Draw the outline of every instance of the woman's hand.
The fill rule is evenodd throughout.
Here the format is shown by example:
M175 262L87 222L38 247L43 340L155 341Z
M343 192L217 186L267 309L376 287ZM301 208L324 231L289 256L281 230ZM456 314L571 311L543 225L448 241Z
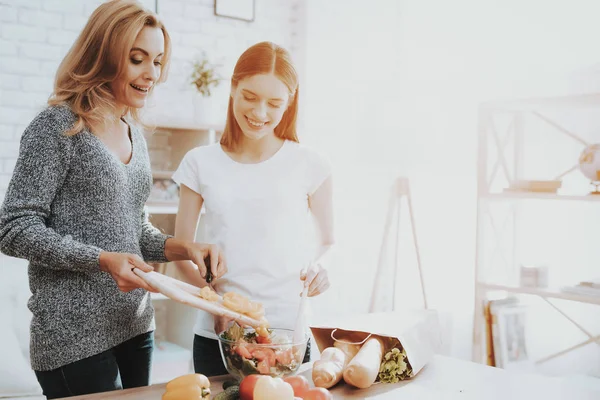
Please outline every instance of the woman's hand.
M308 291L307 295L310 297L316 296L326 291L330 286L330 284L327 271L320 263L316 262L311 264L308 268L303 269L300 274L300 278L304 283L304 287L308 286Z
M202 278L206 280L207 272L207 268L210 268L212 275L212 279L215 280L223 276L227 271L225 260L223 253L217 245L191 242L186 243L187 254L187 258L197 265ZM205 265L204 261L208 256L210 259L210 265Z
M214 330L217 335L218 335L227 329L232 321L233 321L231 318L223 316L216 316L215 314L214 319Z
M128 292L140 287L151 292L158 293L155 289L150 286L133 272L133 268L138 268L145 272L149 272L154 271L152 267L144 262L139 256L134 254L110 252L102 251L99 258L100 268L103 272L108 272L115 281L119 289L123 292Z

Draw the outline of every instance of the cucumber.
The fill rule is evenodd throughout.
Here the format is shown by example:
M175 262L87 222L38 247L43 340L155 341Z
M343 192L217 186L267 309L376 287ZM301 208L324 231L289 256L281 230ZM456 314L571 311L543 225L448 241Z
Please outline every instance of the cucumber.
M216 395L213 399L214 400L239 400L239 386L235 385L236 386L231 386L229 387L224 391Z
M239 381L234 379L229 379L225 381L222 386L223 388L223 390L225 390L232 386L239 386Z

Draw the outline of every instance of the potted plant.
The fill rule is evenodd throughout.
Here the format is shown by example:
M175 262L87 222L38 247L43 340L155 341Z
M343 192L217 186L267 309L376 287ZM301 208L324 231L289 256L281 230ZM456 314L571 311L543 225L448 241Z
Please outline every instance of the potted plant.
M207 56L203 53L201 57L194 61L192 66L191 83L197 91L196 96L194 96L194 121L199 124L208 123L208 124L221 122L218 113L219 105L215 103L215 99L210 98L213 93L213 89L217 87L222 79L217 72L217 66L209 62Z

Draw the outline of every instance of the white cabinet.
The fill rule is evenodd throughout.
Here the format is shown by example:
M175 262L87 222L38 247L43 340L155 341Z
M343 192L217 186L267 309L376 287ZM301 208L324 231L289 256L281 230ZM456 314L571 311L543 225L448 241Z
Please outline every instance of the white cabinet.
M188 151L198 146L215 143L219 138L223 128L214 126L190 126L169 124L169 126L158 126L153 133L147 135L148 148L153 174L153 190L146 205L152 224L169 235L174 233L175 218L178 207L178 190L171 177ZM156 315L155 347L151 383L160 383L193 371L192 359L193 327L195 320L195 311L186 306L177 303L160 294L151 294ZM165 263L154 266L158 272L177 277L172 264Z
M215 126L199 126L171 125L169 126L157 126L154 131L147 135L148 148L153 175L154 186L147 203L148 211L152 214L176 214L178 193L176 186L170 179L176 169L187 152L196 147L217 142L223 129Z
M600 233L600 194L589 194L594 188L577 167L579 156L587 144L600 143L600 93L568 96L482 103L478 111L478 186L475 285L475 308L473 332L473 361L483 362L486 348L484 305L488 298L516 295L525 299L537 297L586 337L584 342L568 346L542 360L531 360L536 363L556 358L595 342L600 346L600 336L595 336L580 316L574 317L564 310L565 301L600 305L600 295L577 293L564 290L564 286L571 285L582 279L600 278L600 270L595 264L597 249L596 239ZM529 265L549 267L550 284L542 287L524 287L520 279L520 267ZM532 181L541 181L538 188L519 189L517 183L528 182L535 186ZM560 182L560 188L554 192L551 181ZM547 328L547 332L557 332Z

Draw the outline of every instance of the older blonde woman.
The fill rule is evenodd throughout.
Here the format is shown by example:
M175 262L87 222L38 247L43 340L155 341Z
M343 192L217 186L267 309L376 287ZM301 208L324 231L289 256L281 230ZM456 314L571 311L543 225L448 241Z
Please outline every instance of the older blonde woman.
M45 396L49 399L148 385L153 345L154 313L148 294L149 287L131 271L135 267L148 272L152 268L144 261L191 260L205 274L204 257L210 254L213 274L219 278L226 270L218 247L167 237L147 222L144 206L150 192L152 181L147 149L141 130L137 128L137 110L143 107L155 84L165 79L170 53L169 35L157 16L131 1L115 0L103 4L96 9L57 71L55 88L48 107L35 118L23 133L19 155L0 214L0 250L8 255L28 259L31 296L29 306L33 314L31 325L31 363Z

